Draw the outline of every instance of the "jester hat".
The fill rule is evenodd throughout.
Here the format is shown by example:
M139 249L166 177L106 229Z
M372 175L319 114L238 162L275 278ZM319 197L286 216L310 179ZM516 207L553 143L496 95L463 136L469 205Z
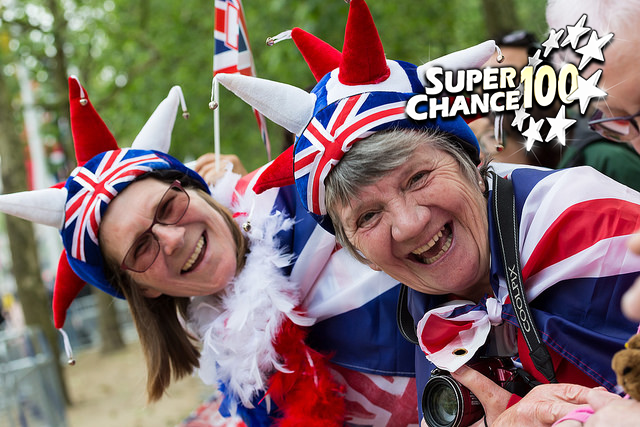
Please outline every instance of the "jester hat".
M322 223L326 221L324 199L324 179L354 143L376 132L396 128L422 129L427 128L441 131L455 136L473 160L479 162L479 145L473 133L461 117L432 119L417 122L409 118L405 112L407 101L416 94L424 93L426 83L425 70L437 65L450 70L481 67L496 50L495 42L489 41L465 50L453 53L419 66L405 62L386 59L378 33L369 10L364 0L351 0L342 53L314 36L295 27L290 34L318 82L311 93L286 84L235 74L218 74L216 78L219 82L273 121L296 135L296 140L293 146L272 162L260 177L255 188L258 193L266 189L295 183L303 205Z
M107 281L104 271L104 261L99 247L98 232L101 220L110 202L139 176L154 170L177 170L196 180L208 192L208 187L201 177L178 160L167 154L178 105L185 106L180 87L175 85L153 113L134 141L130 149L119 149L113 136L92 105L86 92L75 77L69 77L70 118L76 156L78 165L64 184L45 189L4 195L0 195L0 211L29 220L58 228L62 237L64 250L60 258L54 287L53 306L55 328L61 329L64 324L67 310L86 282L115 297L123 298L122 294Z

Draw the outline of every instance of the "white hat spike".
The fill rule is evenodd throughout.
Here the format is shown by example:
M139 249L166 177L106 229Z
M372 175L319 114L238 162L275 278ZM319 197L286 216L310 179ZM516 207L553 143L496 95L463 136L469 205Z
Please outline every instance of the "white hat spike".
M170 150L171 136L175 121L179 103L182 107L184 119L188 119L188 113L181 87L176 85L171 88L168 95L158 106L147 121L133 142L131 148L147 150L155 150L166 153Z
M296 135L302 132L313 116L315 101L315 96L297 87L282 83L238 74L216 74L217 81L275 123L285 128Z
M466 49L454 52L428 62L418 67L417 72L422 84L426 85L425 73L429 68L436 67L441 67L445 70L455 71L465 69L477 69L482 67L491 57L497 51L500 58L502 55L494 40L488 40L484 42Z
M64 188L47 188L42 190L27 191L9 194L0 195L0 212L2 212L34 222L62 229L65 218L65 207L67 195L67 190Z

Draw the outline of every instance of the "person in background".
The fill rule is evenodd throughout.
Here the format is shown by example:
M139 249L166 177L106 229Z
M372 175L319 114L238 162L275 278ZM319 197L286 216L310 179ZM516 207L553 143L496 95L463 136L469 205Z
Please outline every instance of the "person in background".
M555 168L560 160L562 153L562 147L555 139L548 142L537 142L527 151L526 146L526 139L517 128L511 125L515 117L515 113L511 110L500 114L491 113L473 121L468 124L478 139L481 151L481 160L488 156L496 162L501 162ZM501 50L504 59L499 63L494 56L483 67L512 67L519 71L528 65L529 57L533 56L540 45L532 33L522 30L518 30L507 34L497 39L496 43ZM556 101L551 106L543 108L536 104L528 111L536 121L543 119L550 116L554 117L558 111L559 105ZM549 125L545 123L542 128Z
M589 123L591 129L606 139L620 143L620 150L626 154L626 161L633 165L637 165L637 156L629 151L629 147L640 153L639 115L640 111L640 80L635 69L640 61L640 35L637 30L640 20L640 0L610 0L603 1L589 0L549 0L546 9L546 19L550 28L557 29L575 25L586 13L586 21L582 24L595 30L600 37L608 33L614 33L613 41L604 49L605 62L589 64L585 70L584 75L589 77L598 67L603 70L598 86L607 92L607 97L596 104L596 109ZM636 425L640 412L640 403L627 399L621 399L618 395L600 390L589 392L588 399L590 410L571 414L558 425L565 427L584 425L589 426L627 426ZM622 310L629 319L640 321L640 278L625 294L622 299ZM640 256L640 234L636 234L629 241L629 249ZM629 186L636 189L640 186L640 176L636 171L629 179ZM572 59L571 52L565 52L567 59ZM623 162L616 165L620 167L628 167ZM557 55L562 57L562 52Z
M595 111L591 110L591 120L581 117L576 131L559 167L566 167L584 164L588 164L629 187L640 190L640 143L640 135L638 131L638 114L640 110L640 87L635 69L640 59L638 45L640 41L637 26L640 21L640 2L636 0L627 1L613 0L562 1L558 0L549 0L546 11L547 22L550 28L558 30L570 26L575 26L584 13L587 16L583 26L592 28L600 38L609 33L615 33L612 42L603 48L604 62L592 60L581 73L586 77L590 76L600 67L603 72L597 85L607 92L607 97L595 103ZM577 55L568 46L556 53L554 61L561 65L566 60L576 62ZM588 40L586 34L579 40L578 47L586 44ZM611 147L610 141L621 143ZM589 125L591 130L581 124ZM635 148L636 154L630 149Z

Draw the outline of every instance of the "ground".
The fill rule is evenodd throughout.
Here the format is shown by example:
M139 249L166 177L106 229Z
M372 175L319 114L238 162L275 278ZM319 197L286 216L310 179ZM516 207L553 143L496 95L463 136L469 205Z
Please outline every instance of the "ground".
M131 342L124 349L108 355L101 355L95 350L87 350L76 355L77 362L75 366L63 368L73 404L67 410L68 427L151 427L176 426L183 420L214 392L213 388L203 385L197 376L185 378L170 387L167 395L155 404L146 404L146 372L143 356L138 342Z

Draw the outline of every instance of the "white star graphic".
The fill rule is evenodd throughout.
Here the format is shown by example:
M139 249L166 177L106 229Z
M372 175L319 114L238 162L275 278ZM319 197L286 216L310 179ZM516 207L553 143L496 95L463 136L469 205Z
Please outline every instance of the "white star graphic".
M581 114L584 114L591 99L595 97L604 97L608 94L603 90L597 87L597 83L602 73L602 69L599 69L586 80L579 75L577 76L578 80L578 86L576 90L570 94L567 98L568 101L573 101L578 99L580 103L580 110Z
M529 113L525 111L524 106L521 106L520 109L516 110L514 119L511 124L511 126L516 126L518 130L518 131L522 131L522 127L524 123L524 122L530 115Z
M545 57L555 48L560 48L558 43L560 38L564 33L564 29L560 29L557 33L555 29L550 29L549 37L546 41L542 43L542 46L546 48L542 56Z
M533 67L534 71L537 67L542 61L540 58L541 51L538 49L533 56L528 58L528 65Z
M613 33L609 33L599 39L598 34L594 29L591 34L588 43L575 51L577 53L583 55L580 63L578 69L582 70L591 59L594 58L601 61L605 61L602 52L603 47L610 41L614 34Z
M566 145L566 129L572 125L577 121L573 119L567 119L565 116L565 105L562 105L555 118L546 118L551 127L544 142L549 142L555 137L557 137L559 142L564 146Z
M576 24L577 25L571 26L567 26L567 34L564 40L562 41L561 46L565 46L571 42L571 48L575 50L578 42L581 36L588 32L591 28L583 26L586 20L587 16L586 14L583 14Z
M544 121L544 119L537 121L532 117L529 118L529 125L528 129L521 134L527 138L526 145L526 150L530 151L535 141L539 141L542 142L543 140L540 133L540 129Z

